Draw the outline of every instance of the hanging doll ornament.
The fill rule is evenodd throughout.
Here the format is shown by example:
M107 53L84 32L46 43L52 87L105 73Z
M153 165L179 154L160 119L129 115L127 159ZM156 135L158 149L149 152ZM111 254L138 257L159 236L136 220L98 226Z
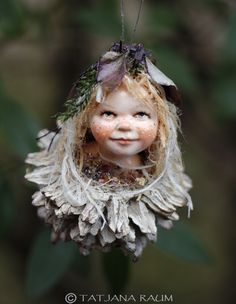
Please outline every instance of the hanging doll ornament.
M179 94L176 85L151 62L151 54L140 44L127 45L121 42L113 45L98 61L82 74L73 87L66 103L66 111L57 116L57 128L55 132L41 130L38 137L40 152L29 154L26 161L30 166L26 175L28 180L37 184L39 189L33 196L33 205L37 207L38 214L52 229L52 241L63 240L72 240L77 243L82 254L87 255L94 247L108 252L112 247L118 247L135 258L140 256L148 241L156 241L158 233L158 225L168 229L172 227L172 221L178 220L177 207L187 206L189 211L193 208L188 192L191 187L191 180L184 172L180 149L177 140L177 133L179 126L176 105L179 101Z
M191 187L191 181L184 171L181 154L177 140L177 130L179 126L175 103L179 100L178 91L174 83L159 70L150 60L150 54L146 52L141 44L134 45L116 44L82 75L73 87L66 105L66 111L58 115L57 122L58 127L56 132L41 131L38 138L41 151L29 154L25 161L36 168L27 171L26 178L39 186L39 190L33 196L33 205L38 208L38 215L52 227L52 240L74 240L79 246L81 253L86 255L95 247L107 252L113 247L120 247L125 253L130 253L135 257L139 257L148 241L155 241L158 233L158 224L168 229L172 227L172 221L178 220L177 207L187 206L190 211L193 206L188 192Z

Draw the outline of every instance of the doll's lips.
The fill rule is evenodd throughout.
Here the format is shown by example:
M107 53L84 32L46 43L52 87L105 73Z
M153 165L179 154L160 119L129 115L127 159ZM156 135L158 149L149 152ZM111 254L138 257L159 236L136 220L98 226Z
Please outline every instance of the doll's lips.
M129 143L134 142L138 140L138 139L121 138L111 138L112 141L117 142L121 144L126 145L131 144Z

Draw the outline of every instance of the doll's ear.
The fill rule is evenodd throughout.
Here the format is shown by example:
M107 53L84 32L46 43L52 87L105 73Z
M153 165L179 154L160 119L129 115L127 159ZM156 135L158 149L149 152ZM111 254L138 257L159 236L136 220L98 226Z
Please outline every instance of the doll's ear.
M146 59L147 69L148 73L153 81L157 84L162 86L165 91L166 97L168 101L171 101L175 103L175 104L179 104L181 103L181 99L180 94L177 87L173 81L169 78L162 72L147 58Z

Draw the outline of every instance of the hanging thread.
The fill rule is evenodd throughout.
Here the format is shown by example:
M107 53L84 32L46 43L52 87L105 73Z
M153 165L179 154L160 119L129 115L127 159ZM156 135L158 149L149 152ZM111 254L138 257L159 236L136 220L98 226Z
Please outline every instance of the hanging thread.
M145 0L140 0L140 3L137 17L134 28L132 37L132 41L134 40L137 28L140 18L140 16L142 9L144 1Z
M121 23L121 38L120 36L121 43L123 43L125 39L125 31L124 20L125 16L124 11L124 0L120 0L120 7Z

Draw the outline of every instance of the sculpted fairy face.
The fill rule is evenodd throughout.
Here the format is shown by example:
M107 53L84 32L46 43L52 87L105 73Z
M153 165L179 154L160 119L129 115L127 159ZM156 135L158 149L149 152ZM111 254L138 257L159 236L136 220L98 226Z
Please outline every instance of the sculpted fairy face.
M125 87L120 87L109 94L103 103L100 103L90 116L90 127L93 135L98 145L100 152L105 156L109 158L129 157L135 155L149 147L155 139L157 134L157 115L155 106L137 99L127 91Z

